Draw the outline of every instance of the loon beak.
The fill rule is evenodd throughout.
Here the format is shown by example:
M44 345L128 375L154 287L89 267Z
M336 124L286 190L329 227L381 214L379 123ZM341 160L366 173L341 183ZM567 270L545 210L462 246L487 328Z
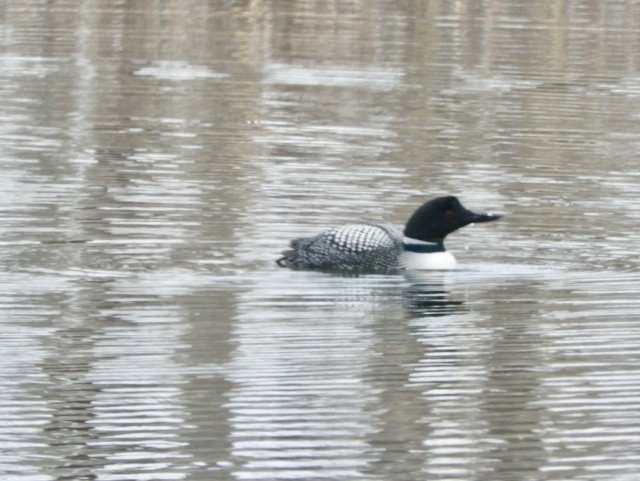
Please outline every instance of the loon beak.
M484 213L477 213L471 212L468 219L468 223L478 223L494 221L499 219L504 216L500 214Z

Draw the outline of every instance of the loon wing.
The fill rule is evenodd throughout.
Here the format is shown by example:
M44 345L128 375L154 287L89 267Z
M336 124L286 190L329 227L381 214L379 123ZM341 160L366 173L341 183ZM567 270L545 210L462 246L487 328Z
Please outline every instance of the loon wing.
M326 231L314 237L299 238L291 241L292 250L283 251L283 257L278 260L278 264L285 267L336 270L389 270L397 268L399 255L402 250L402 227L394 224L351 224Z

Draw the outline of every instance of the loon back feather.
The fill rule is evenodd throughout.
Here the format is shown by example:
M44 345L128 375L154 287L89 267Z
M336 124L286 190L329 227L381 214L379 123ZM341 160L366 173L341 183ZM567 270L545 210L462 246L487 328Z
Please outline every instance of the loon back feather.
M402 226L391 224L350 224L323 232L314 237L305 237L292 240L290 244L292 249L283 252L281 258L276 262L281 266L296 269L351 270L379 271L397 269L399 256L402 251Z

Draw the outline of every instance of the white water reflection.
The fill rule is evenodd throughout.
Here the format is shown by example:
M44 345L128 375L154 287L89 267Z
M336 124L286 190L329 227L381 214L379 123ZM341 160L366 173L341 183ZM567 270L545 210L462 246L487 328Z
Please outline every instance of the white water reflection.
M310 67L298 65L276 64L268 64L263 70L265 75L264 82L268 84L278 84L308 86L333 87L363 88L367 90L380 90L385 91L400 87L402 82L403 72L386 66L368 66L357 69L346 67L327 66L323 68Z
M212 71L208 67L199 65L191 65L185 62L177 61L158 61L154 65L137 69L133 74L141 76L149 76L164 80L178 81L204 79L222 79L229 75Z

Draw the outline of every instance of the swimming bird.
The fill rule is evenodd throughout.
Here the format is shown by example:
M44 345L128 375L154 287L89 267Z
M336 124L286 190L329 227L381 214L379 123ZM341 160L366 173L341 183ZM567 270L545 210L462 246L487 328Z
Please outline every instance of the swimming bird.
M290 242L291 249L282 252L282 257L276 261L280 266L295 269L306 269L330 271L375 272L407 269L428 270L449 270L455 268L457 264L455 257L444 248L444 240L447 235L469 224L499 220L503 215L486 213L475 213L465 208L456 196L444 196L427 201L415 211L404 226L388 223L358 224L350 224L328 230L313 237L296 238Z

